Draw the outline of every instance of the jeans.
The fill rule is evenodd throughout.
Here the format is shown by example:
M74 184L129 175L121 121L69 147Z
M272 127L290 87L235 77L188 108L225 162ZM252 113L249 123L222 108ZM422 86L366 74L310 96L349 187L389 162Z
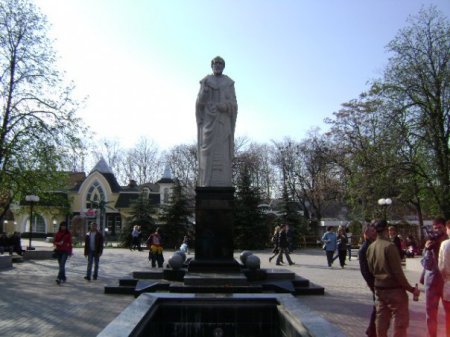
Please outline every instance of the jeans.
M326 250L326 254L328 266L331 267L332 263L333 263L333 259L334 251L332 251Z
M439 302L442 298L442 287L435 287L427 285L425 293L426 293L426 320L428 332L428 337L437 337L437 321ZM442 300L442 303L444 308L446 320L446 326L447 336L450 336L450 302Z
M65 268L66 262L68 258L68 253L64 252L58 252L58 260L59 270L57 279L64 281L66 281Z
M95 255L95 251L89 251L88 254L88 258L87 271L86 275L89 279L91 277L92 271L92 266L94 262L94 270L93 277L96 278L97 278L98 274L99 264L99 260L100 256L96 254Z

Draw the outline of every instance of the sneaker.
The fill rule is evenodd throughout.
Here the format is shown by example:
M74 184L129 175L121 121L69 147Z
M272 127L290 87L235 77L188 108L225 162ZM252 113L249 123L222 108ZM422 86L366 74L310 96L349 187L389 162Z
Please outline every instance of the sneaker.
M56 282L59 286L61 284L61 280L60 279L56 279Z
M93 280L97 280L97 276L93 276Z
M91 281L91 278L87 276L85 276L84 279L88 281Z

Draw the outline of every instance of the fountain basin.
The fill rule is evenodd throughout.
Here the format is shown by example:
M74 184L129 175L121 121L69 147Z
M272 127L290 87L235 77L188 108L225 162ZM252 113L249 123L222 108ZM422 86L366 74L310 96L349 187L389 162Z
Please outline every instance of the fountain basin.
M163 336L228 337L234 336L261 337L343 337L346 335L339 329L325 320L305 306L301 304L299 300L290 294L186 294L164 293L143 293L131 304L97 336L99 337L148 336L159 337Z

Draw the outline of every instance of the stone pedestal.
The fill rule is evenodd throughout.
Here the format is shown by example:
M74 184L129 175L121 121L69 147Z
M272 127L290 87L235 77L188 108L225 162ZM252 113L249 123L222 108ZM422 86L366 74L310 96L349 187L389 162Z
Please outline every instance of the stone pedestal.
M230 187L197 187L196 192L196 226L195 249L195 259L190 262L188 268L189 272L227 272L240 271L240 266L233 256L233 232L234 192L234 188Z

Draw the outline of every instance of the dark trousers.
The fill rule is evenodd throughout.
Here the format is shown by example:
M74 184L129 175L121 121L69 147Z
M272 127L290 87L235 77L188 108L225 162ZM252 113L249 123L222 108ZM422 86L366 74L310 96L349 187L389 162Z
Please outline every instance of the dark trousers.
M151 262L152 267L156 267L156 264L158 264L158 267L161 268L163 267L164 258L162 253L154 253L150 252L149 255L149 259Z
M374 303L372 311L368 328L366 330L366 335L369 337L377 337L376 330L376 322L375 324L376 318L376 313L375 298L375 294L373 293L372 292Z
M66 281L65 267L67 259L68 259L68 253L64 252L58 252L58 260L59 270L58 274L57 279L64 281Z
M327 261L329 267L331 267L332 263L333 263L333 259L334 251L328 251L327 249L326 253Z
M345 264L345 262L347 251L345 250L338 250L337 255L333 257L333 263L338 257L341 266L342 268Z
M89 279L91 277L92 269L93 263L94 265L94 270L93 277L96 278L97 278L98 274L99 264L99 256L97 253L96 255L94 251L89 251L88 254L88 258L87 271L86 275Z
M283 254L285 254L287 260L289 264L289 265L293 264L293 263L290 257L289 252L289 248L287 247L281 248L280 246L279 251L279 253L276 262L276 264L280 264L281 260L282 262Z

